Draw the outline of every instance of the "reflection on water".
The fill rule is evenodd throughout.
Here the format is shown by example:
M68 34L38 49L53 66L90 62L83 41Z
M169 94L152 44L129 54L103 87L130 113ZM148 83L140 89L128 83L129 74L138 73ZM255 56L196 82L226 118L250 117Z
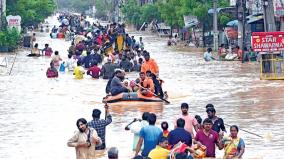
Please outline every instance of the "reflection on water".
M146 48L156 60L160 67L160 75L165 81L164 86L170 97L171 104L158 107L148 106L125 106L121 107L115 106L110 109L113 116L113 123L107 127L107 147L115 146L119 147L120 158L129 158L133 155L131 151L132 143L132 134L124 130L125 126L135 118L140 117L143 111L157 112L159 124L163 120L171 122L180 113L179 108L181 102L189 102L191 114L199 114L204 117L206 116L204 107L208 103L213 103L217 110L217 114L223 118L228 125L237 124L241 128L264 136L265 139L240 131L240 134L246 142L246 150L244 158L279 158L283 155L284 135L283 137L284 119L280 117L284 112L283 106L284 100L283 94L284 86L283 81L260 81L257 72L258 63L242 64L238 62L205 62L202 58L202 53L177 51L166 46L166 39L162 39L149 35L143 35ZM104 112L101 102L107 81L101 79L96 80L86 77L82 80L74 80L71 73L60 74L58 79L46 79L45 72L49 64L50 59L45 57L33 58L26 57L29 51L20 51L18 55L11 76L0 76L0 158L13 159L17 158L32 159L40 158L45 159L75 159L75 149L67 147L66 142L76 129L75 121L79 118L84 117L90 121L92 109L99 108ZM47 34L38 33L38 41L41 49L47 42L66 59L67 49L70 42L56 39L50 39ZM272 132L272 141L266 140L268 132ZM223 152L219 151L217 157L221 157ZM131 73L129 77L136 78L135 74ZM55 18L48 21L55 22ZM140 34L134 34L137 38ZM105 158L104 154L99 158Z

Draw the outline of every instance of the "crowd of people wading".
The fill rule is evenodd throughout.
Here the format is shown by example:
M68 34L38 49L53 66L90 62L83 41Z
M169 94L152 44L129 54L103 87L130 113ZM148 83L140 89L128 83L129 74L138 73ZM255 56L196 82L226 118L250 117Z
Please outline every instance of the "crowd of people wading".
M55 78L59 77L59 72L72 72L75 78L79 80L83 79L85 75L89 75L93 78L101 78L109 80L106 93L113 96L123 92L140 91L142 95L147 96L157 95L161 98L165 98L161 86L163 82L159 77L159 68L154 59L150 58L150 53L144 49L144 43L142 37L138 39L126 33L124 24L113 23L103 26L98 23L89 23L84 15L76 15L63 13L57 18L61 22L61 26L55 26L51 29L50 38L61 38L68 37L71 41L71 45L68 50L68 59L62 59L59 52L55 51L46 44L44 49L39 50L36 42L31 54L46 56L51 57L50 67L46 71L47 78ZM136 118L126 126L124 131L132 130L133 134L133 143L134 159L193 159L191 158L199 159L207 157L216 157L215 150L217 146L220 150L224 148L224 159L230 159L241 158L245 150L245 144L243 139L238 136L239 127L235 125L231 125L227 133L223 119L215 115L217 114L213 104L206 105L205 112L208 114L204 120L198 115L194 116L190 114L190 105L183 102L180 106L180 114L173 123L175 125L174 129L170 130L169 123L162 121L160 126L156 125L157 115L150 112L144 112L141 119ZM109 107L106 103L105 108L105 119L101 119L101 111L98 109L94 109L91 114L93 120L88 121L84 118L79 118L75 124L79 130L68 140L67 145L71 147L75 147L77 159L95 159L97 150L103 150L108 149L108 159L119 159L119 148L115 147L108 148L106 137L106 127L112 123L112 116L109 111ZM135 80L126 82L125 78L126 72L131 72L136 71L140 76Z

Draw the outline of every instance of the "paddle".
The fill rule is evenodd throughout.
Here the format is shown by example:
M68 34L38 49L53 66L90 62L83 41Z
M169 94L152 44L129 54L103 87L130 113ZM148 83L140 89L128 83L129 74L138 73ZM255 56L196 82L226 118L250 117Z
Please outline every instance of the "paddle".
M170 104L170 102L168 100L164 99L161 97L150 91L147 92L149 92L154 95L154 96L159 98L168 104ZM142 85L135 83L137 82L134 82L136 86L141 87L143 89L147 89L145 87L141 86Z
M256 136L264 139L267 137L264 137L260 135L253 132L250 132L250 131L239 128L239 130L241 130L245 132ZM267 138L272 138L271 137L271 136L269 133ZM232 125L227 124L224 125L232 127L230 126Z

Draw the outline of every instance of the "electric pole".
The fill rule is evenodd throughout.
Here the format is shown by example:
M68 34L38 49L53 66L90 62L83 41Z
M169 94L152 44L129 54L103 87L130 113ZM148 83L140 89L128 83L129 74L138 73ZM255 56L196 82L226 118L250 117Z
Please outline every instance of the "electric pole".
M213 16L213 30L214 38L213 36L214 44L214 51L217 51L218 47L218 31L217 16L217 5L218 1L217 0L213 0L213 7L214 11Z

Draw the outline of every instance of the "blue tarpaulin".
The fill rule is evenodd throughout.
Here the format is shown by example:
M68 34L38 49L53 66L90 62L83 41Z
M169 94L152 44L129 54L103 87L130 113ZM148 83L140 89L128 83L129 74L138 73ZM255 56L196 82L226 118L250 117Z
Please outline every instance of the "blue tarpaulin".
M238 20L232 20L234 21L230 21L225 25L230 26L238 26Z

